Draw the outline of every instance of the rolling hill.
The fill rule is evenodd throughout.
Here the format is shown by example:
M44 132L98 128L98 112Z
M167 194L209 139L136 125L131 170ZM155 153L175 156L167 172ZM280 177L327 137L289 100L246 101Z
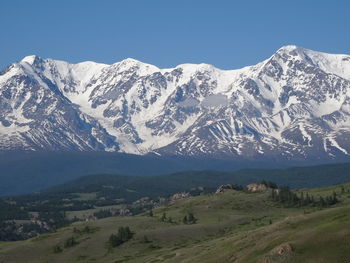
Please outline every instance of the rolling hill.
M246 262L346 262L350 260L348 251L350 238L349 226L350 204L350 184L345 184L325 188L307 189L294 191L299 197L302 192L317 197L325 197L335 192L339 201L335 206L322 208L311 205L286 205L271 200L271 190L259 192L247 192L232 190L227 190L222 193L185 198L154 209L153 214L147 213L131 217L112 217L86 222L76 222L71 225L26 241L0 243L0 262L139 262ZM119 228L128 226L133 233L132 238L118 246L111 247L108 241L111 235L117 233ZM194 214L195 223L184 223L184 215Z

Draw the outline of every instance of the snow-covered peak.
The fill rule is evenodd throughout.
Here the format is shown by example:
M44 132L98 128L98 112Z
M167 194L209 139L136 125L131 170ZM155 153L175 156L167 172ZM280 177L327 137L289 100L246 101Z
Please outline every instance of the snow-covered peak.
M277 57L281 57L290 59L295 60L305 60L306 58L306 53L308 50L302 47L301 47L294 45L285 45L287 46L283 46L276 51L275 54L273 54L271 58Z
M30 55L25 57L20 61L22 62L29 63L27 64L33 65L34 63L38 58L38 56L34 55Z
M132 70L133 71L137 72L139 76L143 76L152 74L155 72L159 72L160 70L159 68L153 65L142 62L132 58L128 58L114 64L110 67L116 68L119 72L128 71Z
M193 72L197 72L197 71L201 72L206 71L210 72L216 70L214 69L218 69L217 68L210 64L203 63L197 64L188 63L184 64L181 64L175 67L177 68L181 68L185 70L188 70Z
M293 45L288 45L282 47L275 52L269 59L265 60L264 64L267 65L271 60L276 61L284 68L289 66L291 61L297 61L308 64L313 67L316 67L329 74L333 74L341 77L345 79L350 80L350 56L342 54L330 54L322 52L316 51Z
M350 57L349 55L341 54L331 54L309 50L305 50L305 54L313 61L314 65L318 67L324 71L328 73L334 74L339 76L348 80L350 80Z
M341 54L331 54L315 51L294 45L287 45L280 48L268 59L254 66L244 68L244 72L251 69L258 69L272 58L276 58L283 57L289 60L297 60L304 61L318 67L328 73L335 74L348 80L350 80L350 56ZM221 70L212 65L203 63L197 64L188 63L179 65L174 68L160 69L154 65L148 64L132 58L127 58L123 60L110 65L88 61L75 64L70 64L66 62L57 60L47 59L43 60L46 62L51 62L61 66L66 65L66 67L78 69L82 74L85 69L88 71L97 71L103 68L110 66L113 68L118 68L118 71L124 71L133 70L137 71L140 76L145 75L152 74L155 72L165 72L180 68L186 71L193 72L204 72L225 71L227 70ZM31 65L42 59L35 55L25 56L21 61L22 65L24 63ZM243 69L238 69L234 71L243 71ZM229 70L232 72L235 70Z
M125 64L137 64L142 63L141 61L131 58L128 58L124 59L121 61L116 63Z
M142 154L152 152L191 155L250 156L265 154L302 158L315 154L319 155L320 148L324 148L325 155L347 154L350 150L350 145L345 139L349 137L350 131L349 99L350 91L350 55L333 55L306 49L293 45L281 47L269 58L255 65L235 70L222 70L208 64L182 64L172 68L163 69L131 58L109 65L89 61L75 64L57 60L28 56L18 63L13 64L8 70L0 75L0 89L2 96L0 106L0 147L40 149L49 149L118 150L130 153Z
M287 46L283 46L276 51L279 52L289 52L297 50L300 50L304 49L295 45L285 45Z

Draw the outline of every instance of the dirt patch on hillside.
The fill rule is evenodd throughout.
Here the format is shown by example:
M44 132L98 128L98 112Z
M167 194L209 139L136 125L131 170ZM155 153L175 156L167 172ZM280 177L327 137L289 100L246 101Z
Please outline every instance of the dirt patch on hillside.
M261 262L262 263L272 263L283 262L287 262L289 258L293 255L294 250L293 246L289 243L284 243L272 249L269 253Z

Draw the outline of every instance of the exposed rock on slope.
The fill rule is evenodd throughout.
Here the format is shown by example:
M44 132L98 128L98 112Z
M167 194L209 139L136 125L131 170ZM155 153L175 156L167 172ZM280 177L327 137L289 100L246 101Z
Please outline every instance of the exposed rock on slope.
M266 185L264 184L260 184L255 183L247 185L247 190L250 192L259 192L266 191L268 189Z
M88 150L117 151L139 154L151 153L217 157L222 158L246 158L323 159L348 157L350 148L350 56L321 53L294 46L284 46L268 59L256 65L237 70L221 70L206 64L185 64L169 69L163 69L131 59L109 65L87 62L76 64L30 56L10 66L0 74L0 149L55 150Z
M226 184L222 185L217 189L215 193L217 194L225 192L225 190L236 190L236 186L232 184Z

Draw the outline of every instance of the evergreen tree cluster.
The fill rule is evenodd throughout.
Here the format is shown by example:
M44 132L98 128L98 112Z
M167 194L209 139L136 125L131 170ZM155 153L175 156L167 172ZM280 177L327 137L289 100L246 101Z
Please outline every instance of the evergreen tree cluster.
M132 238L134 233L131 232L129 227L127 226L125 227L119 227L118 232L117 234L111 234L108 242L111 247L115 247L120 245L126 242Z
M97 229L98 228L94 228L87 226L86 226L81 229L79 229L76 227L73 228L73 233L81 235L83 234L87 234L94 233Z
M52 229L56 229L60 227L62 227L69 224L75 220L70 220L66 218L66 212L64 211L40 211L38 215L38 219L41 221L46 222L47 225Z
M262 184L266 186L267 188L276 189L278 188L277 184L273 182L264 180L262 180L261 183Z
M163 223L164 222L174 223L171 217L167 217L166 213L164 212L161 217L160 219Z
M64 250L60 247L62 246L57 245L55 247L54 245L53 252L56 253L60 253Z
M333 192L333 194L329 196L316 198L314 196L307 194L309 193L304 194L302 191L299 196L295 193L291 191L288 187L282 187L277 190L273 189L271 193L271 198L276 202L278 202L282 204L287 207L298 207L307 206L326 207L331 206L339 202L336 192Z
M15 221L0 221L0 240L3 241L12 241L23 240L34 237L40 234L47 232L47 230L37 224L33 223L17 223L16 225Z
M187 215L184 216L183 221L184 224L194 224L198 221L197 220L194 216L192 212L188 212Z
M64 248L67 248L72 247L78 244L78 243L75 238L76 237L71 236L73 237L68 238L64 243Z
M19 232L18 234L16 223L13 221L5 222L7 221L0 221L0 240L3 241L13 241L25 239Z
M0 199L0 221L13 220L28 220L29 218L29 216L28 211L27 211L21 207L15 204L12 204L8 202L6 202Z
M96 212L92 213L94 214L92 215L98 219L109 217L113 216L112 212L110 210L106 209L101 209L103 210L100 210Z

